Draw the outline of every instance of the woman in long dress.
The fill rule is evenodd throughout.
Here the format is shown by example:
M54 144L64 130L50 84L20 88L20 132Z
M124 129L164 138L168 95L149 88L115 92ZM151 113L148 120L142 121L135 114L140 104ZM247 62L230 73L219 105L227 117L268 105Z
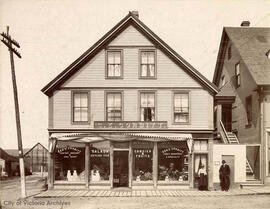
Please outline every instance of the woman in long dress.
M198 189L201 190L208 190L207 179L207 173L204 165L201 165L200 169L198 170L199 182Z

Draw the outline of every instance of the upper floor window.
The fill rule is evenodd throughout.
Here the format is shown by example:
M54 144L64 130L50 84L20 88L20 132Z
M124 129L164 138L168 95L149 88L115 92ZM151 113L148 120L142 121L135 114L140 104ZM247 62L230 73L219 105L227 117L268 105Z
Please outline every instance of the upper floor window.
M252 119L252 96L248 96L246 99L246 107L247 121L247 125L251 125Z
M107 51L107 69L106 74L107 78L121 78L122 76L122 51L120 50L115 50L113 51L109 50L111 51Z
M106 95L106 121L122 121L122 96L121 92L108 92Z
M185 123L189 122L189 94L187 93L174 93L174 122L177 123Z
M155 51L151 50L142 50L140 53L140 60L141 64L140 71L140 77L143 78L155 78L156 76L155 56Z
M241 83L240 70L240 63L237 63L235 66L235 77L236 87L239 87Z
M88 92L73 92L73 97L72 105L73 103L72 120L74 122L88 122L89 120L89 96Z
M230 45L228 48L228 60L231 59L232 54L232 50Z
M143 121L155 121L155 93L153 92L141 92L140 97L140 120Z

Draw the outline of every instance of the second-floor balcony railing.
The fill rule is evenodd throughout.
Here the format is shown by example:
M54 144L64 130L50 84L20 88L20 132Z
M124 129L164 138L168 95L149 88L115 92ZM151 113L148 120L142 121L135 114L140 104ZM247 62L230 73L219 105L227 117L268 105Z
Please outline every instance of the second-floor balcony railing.
M166 129L168 128L167 123L167 121L94 121L94 128L101 129Z

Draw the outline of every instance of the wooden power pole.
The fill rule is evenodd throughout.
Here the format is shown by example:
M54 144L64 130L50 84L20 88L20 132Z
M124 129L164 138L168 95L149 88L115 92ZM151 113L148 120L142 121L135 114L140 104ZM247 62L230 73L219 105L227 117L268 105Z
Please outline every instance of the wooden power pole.
M13 53L15 53L20 59L21 57L20 53L12 46L14 45L19 48L20 48L20 44L10 37L9 32L9 26L7 26L7 33L0 33L3 38L1 41L8 47L10 53L11 71L13 87L14 94L15 112L16 117L17 137L18 142L19 162L20 169L21 183L21 198L26 198L26 194L25 177L25 172L23 156L23 150L22 141L21 130L20 119L19 110L18 97L16 79L14 62Z

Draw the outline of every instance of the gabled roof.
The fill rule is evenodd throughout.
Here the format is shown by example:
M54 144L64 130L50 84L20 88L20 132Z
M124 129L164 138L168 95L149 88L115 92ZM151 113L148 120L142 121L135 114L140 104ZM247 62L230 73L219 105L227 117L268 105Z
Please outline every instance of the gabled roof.
M230 40L234 46L237 50L250 73L257 85L270 85L270 59L266 57L266 53L270 50L270 28L250 27L225 27L223 30L216 66L213 81L215 85L218 82L222 69L223 62L228 41Z
M1 148L0 149L0 158L5 160L6 161L14 162L18 161L18 158L14 156L9 154L4 150Z
M198 81L205 86L206 86L209 91L217 93L217 87L213 84L192 66L163 41L143 23L138 19L139 18L130 11L129 14L125 17L108 32L90 48L85 52L76 60L44 87L41 91L47 95L49 95L53 91L74 73L79 69L86 63L100 50L108 43L112 40L128 26L132 24L134 26L141 32L151 41L155 44L175 61L179 65L180 65L191 75Z
M5 150L9 155L17 157L19 156L18 149L5 149ZM31 149L29 148L24 148L23 151L23 153L25 153L29 151Z
M43 147L43 149L45 149L48 153L48 149L42 145L42 144L38 142L37 144L36 144L30 149L26 152L25 151L24 156L28 154L30 152L37 146L39 145Z

